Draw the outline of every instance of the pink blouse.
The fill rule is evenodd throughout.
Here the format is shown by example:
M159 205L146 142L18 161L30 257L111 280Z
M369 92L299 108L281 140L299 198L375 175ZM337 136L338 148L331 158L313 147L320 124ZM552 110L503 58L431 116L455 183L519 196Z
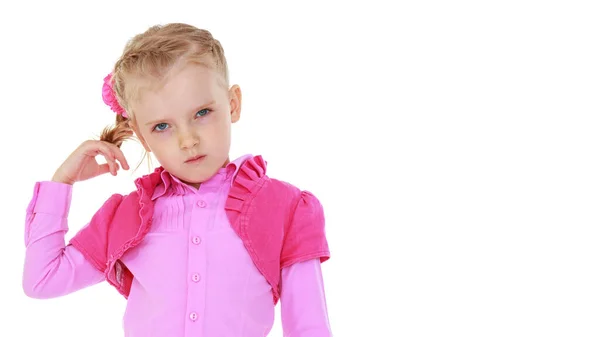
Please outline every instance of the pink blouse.
M125 337L176 336L223 336L250 337L267 336L272 327L274 319L274 307L270 286L254 265L241 240L230 226L224 210L224 205L233 177L247 155L229 164L197 190L181 182L175 177L163 171L161 186L157 188L153 197L156 201L152 228L141 243L123 256L122 261L133 274L134 278L124 317ZM37 194L32 200L36 213L27 219L25 234L26 254L23 279L24 292L31 298L48 298L62 296L103 281L105 276L92 266L77 249L70 245L65 246L65 237L72 190L72 185L41 181ZM281 316L284 335L291 337L331 337L319 258L295 264L282 270Z

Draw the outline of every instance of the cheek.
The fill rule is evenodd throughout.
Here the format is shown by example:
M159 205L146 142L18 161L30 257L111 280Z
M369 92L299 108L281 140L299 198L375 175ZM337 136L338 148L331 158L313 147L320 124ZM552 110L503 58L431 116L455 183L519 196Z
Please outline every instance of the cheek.
M229 134L229 124L230 124L221 111L217 114L214 114L199 123L200 131L199 131L201 136L209 137L212 139L217 139L221 140L224 136Z
M220 148L224 149L224 150L229 148L231 139L231 124L230 124L226 122L222 124L220 124L218 130L218 135L217 133L216 137L218 140Z
M165 133L151 134L147 139L147 145L151 148L152 152L156 153L169 152L169 148L173 147L173 142L177 140L173 136L173 132L163 132Z
M213 124L214 136L222 141L224 137L225 138L229 137L230 131L230 123L227 119L223 118L221 118Z

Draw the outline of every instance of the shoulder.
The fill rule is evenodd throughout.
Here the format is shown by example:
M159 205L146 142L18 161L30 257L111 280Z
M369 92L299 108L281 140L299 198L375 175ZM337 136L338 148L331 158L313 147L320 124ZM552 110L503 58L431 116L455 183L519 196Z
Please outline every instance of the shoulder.
M112 194L105 202L101 209L107 211L115 211L121 208L133 208L140 207L140 203L148 202L160 178L160 174L164 170L162 167L158 167L151 173L141 176L135 180L135 186L136 188L125 194L117 193Z
M112 216L116 210L121 204L124 198L124 195L118 193L114 193L108 198L105 201L95 214L93 220L99 217L105 218L109 216L112 217Z
M298 186L288 181L278 179L270 178L269 183L271 189L270 194L273 193L279 197L288 199L296 210L299 207L321 209L322 205L319 199L312 191L298 187Z
M269 179L270 188L265 193L270 195L271 205L280 205L287 209L288 219L284 228L285 232L305 231L314 232L314 228L324 228L325 224L325 214L323 206L318 197L309 190L303 189L294 184L287 181L276 179Z
M295 184L287 180L272 177L267 171L267 162L259 155L246 159L240 167L232 183L229 195L227 208L240 211L254 209L259 205L265 205L261 208L272 210L270 212L278 210L286 210L303 212L312 210L316 213L320 212L322 206L318 198L310 191L300 188Z
M137 203L139 199L137 190L127 194L115 193L108 197L94 215L91 222L97 222L106 223L106 221L113 217L118 210L124 207L129 207Z
M293 203L295 208L299 204L308 203L317 207L321 206L320 202L313 192L306 189L301 188L296 184L290 180L279 177L274 177L267 171L267 162L259 155L248 159L243 164L236 180L237 183L246 187L248 191L263 195L268 195L270 199L287 200Z
M303 231L310 227L321 228L325 227L325 214L323 205L319 197L308 187L299 185L290 180L269 177L269 190L264 192L270 195L272 200L277 200L280 205L284 199L289 210L289 220L287 223L286 231Z

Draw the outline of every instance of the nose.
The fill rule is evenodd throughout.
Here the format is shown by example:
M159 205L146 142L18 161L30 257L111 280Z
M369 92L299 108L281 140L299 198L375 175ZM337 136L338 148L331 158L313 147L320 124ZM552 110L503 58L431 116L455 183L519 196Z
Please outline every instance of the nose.
M179 145L181 149L189 149L194 147L198 145L200 140L197 134L191 130L187 129L189 130L181 130L179 133Z

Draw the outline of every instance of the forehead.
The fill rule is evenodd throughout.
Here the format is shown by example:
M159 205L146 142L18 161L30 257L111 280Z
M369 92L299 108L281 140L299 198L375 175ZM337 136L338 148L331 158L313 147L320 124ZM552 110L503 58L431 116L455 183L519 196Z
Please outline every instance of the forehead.
M132 101L131 105L138 120L157 118L163 118L174 114L187 113L201 105L214 100L221 100L226 98L226 88L220 84L218 73L205 66L194 64L189 64L182 67L173 69L161 80L145 78L136 79L132 84L137 87L137 97Z

